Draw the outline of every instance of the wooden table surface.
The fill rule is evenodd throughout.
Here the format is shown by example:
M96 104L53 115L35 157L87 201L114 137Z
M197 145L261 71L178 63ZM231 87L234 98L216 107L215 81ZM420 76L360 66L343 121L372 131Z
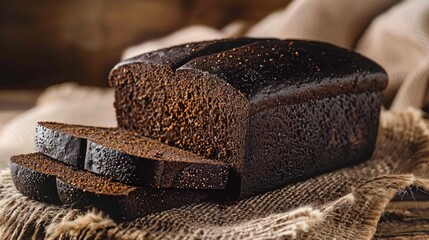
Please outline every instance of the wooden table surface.
M429 239L429 193L415 188L411 188L404 192L398 193L395 198L389 203L378 224L377 231L373 239L393 240L406 239Z

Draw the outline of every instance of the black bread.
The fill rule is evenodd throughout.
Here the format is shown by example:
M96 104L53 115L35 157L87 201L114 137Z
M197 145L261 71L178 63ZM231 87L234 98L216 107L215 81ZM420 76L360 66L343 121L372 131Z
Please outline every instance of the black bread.
M36 150L65 163L87 170L91 172L109 177L116 181L132 185L159 188L219 189L225 188L228 180L229 167L221 162L208 160L186 151L174 148L151 139L143 137L122 129L112 128L104 128L47 122L41 122L37 124L35 146Z
M18 190L24 195L32 199L44 202L57 204L60 203L69 205L73 207L86 208L93 206L102 210L115 219L120 221L132 219L152 213L161 211L209 199L209 191L201 190L173 189L156 189L152 188L136 187L112 181L106 178L86 171L80 170L57 161L41 153L35 153L31 154L19 155L11 157L11 170L13 182Z
M266 39L233 39L187 44L160 50L123 61L111 70L109 79L110 85L115 87L115 104L119 126L177 147L188 150L214 160L219 160L232 165L236 174L230 187L240 198L274 189L299 180L366 160L372 155L376 138L381 100L381 93L387 85L387 76L382 68L370 60L356 53L324 43L307 41ZM215 43L224 47L207 48ZM187 57L177 58L178 52ZM231 45L234 41L241 43L236 46Z

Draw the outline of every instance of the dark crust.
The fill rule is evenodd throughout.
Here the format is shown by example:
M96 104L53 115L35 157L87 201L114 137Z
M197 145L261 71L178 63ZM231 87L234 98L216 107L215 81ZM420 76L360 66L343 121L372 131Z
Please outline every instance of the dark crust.
M379 114L381 103L381 93L377 92L355 94L343 94L335 97L311 101L302 104L281 106L261 112L251 117L249 128L253 130L248 133L245 171L241 192L241 196L250 196L265 191L279 188L287 184L310 178L310 177L344 167L357 164L370 158L373 152L377 135ZM277 145L263 144L267 141L276 142ZM263 161L270 158L270 161Z
M38 173L50 176L54 178L57 177L71 181L80 188L90 191L98 193L98 191L105 192L109 192L111 195L116 194L127 194L132 191L134 191L136 187L129 186L122 183L111 181L106 181L107 178L85 171L76 168L55 160L41 153L33 153L31 154L25 154L13 156L11 162L32 170Z
M10 163L11 175L14 184L17 190L26 196L34 200L35 200L52 204L59 204L60 200L56 190L55 176L37 172L33 169L23 166L13 162L16 157L12 157L12 162Z
M164 161L154 161L125 154L116 150L104 147L98 144L88 141L87 152L85 164L85 169L94 173L110 177L114 180L128 184L160 188L179 188L202 189L222 189L226 187L229 169L225 164L201 164L188 162Z
M210 192L203 190L171 189L154 189L139 187L135 187L113 182L103 177L68 166L60 163L51 158L40 153L21 155L12 157L11 164L12 176L16 187L22 194L36 200L51 203L62 203L77 208L86 208L95 207L109 214L116 220L121 221L128 220L143 216L148 214L203 201L208 199ZM47 167L37 168L41 166L52 166L53 170ZM104 189L105 188L114 190L114 193ZM37 161L38 165L31 161ZM97 186L105 186L98 189Z
M184 69L192 69L210 74L227 82L247 97L251 103L250 116L265 109L272 108L277 106L294 104L331 97L346 93L360 93L368 91L383 91L387 85L387 76L382 68L370 60L354 52L325 43L297 40L271 40L258 42L236 48L219 53L196 58L181 66L177 71Z
M81 168L84 168L84 163L86 151L86 139L76 136L71 135L49 128L50 124L39 123L36 128L35 141L35 150L67 164Z
M83 164L80 160L74 165L100 175L106 176L120 182L133 185L160 188L219 189L225 188L228 180L229 169L227 165L214 161L210 161L192 154L143 137L138 137L121 129L111 128L102 128L47 122L40 122L36 129L36 149L56 159L70 164L71 155L78 159L85 159ZM81 150L81 144L85 144L85 150ZM136 149L144 149L136 152ZM132 155L127 153L137 154Z
M150 64L166 66L174 71L181 66L193 59L202 56L225 51L231 49L256 42L263 40L268 40L270 39L247 38L238 38L236 39L226 39L210 41L197 42L179 45L157 51L155 51L140 55L123 61L116 65L112 70L112 72L124 65L131 63L150 63ZM109 77L109 82L111 86L116 86L122 84L121 82Z
M76 208L84 209L85 208L95 207L109 214L113 218L118 221L123 221L130 220L144 216L148 214L154 213L185 205L201 202L209 198L209 192L202 190L172 189L164 189L136 188L136 191L131 192L127 195L116 195L96 194L92 192L85 191L61 179L57 178L58 193L63 204Z
M124 61L116 65L110 73L109 80L112 86L134 83L140 79L132 78L116 78L118 71L122 71L124 66L142 63L160 65L175 71L180 71L184 69L191 69L209 74L230 84L242 94L248 98L251 104L250 115L268 108L326 98L345 93L361 93L367 91L383 91L387 86L387 74L379 65L357 53L326 43L313 41L243 38L201 42L196 42L163 49L141 55Z

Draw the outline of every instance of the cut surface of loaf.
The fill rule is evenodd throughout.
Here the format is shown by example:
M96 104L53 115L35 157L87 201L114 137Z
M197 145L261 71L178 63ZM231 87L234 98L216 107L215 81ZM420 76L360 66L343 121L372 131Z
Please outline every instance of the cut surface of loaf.
M192 153L181 150L125 130L116 128L105 128L49 122L39 122L36 128L36 135L35 146L36 150L65 163L108 177L120 182L133 185L160 188L220 189L225 188L228 181L229 167L224 163L203 158Z
M325 43L295 40L259 39L228 39L219 41L200 42L176 46L141 55L121 62L111 70L109 84L115 88L115 104L118 126L215 160L219 160L232 165L235 173L230 188L241 198L271 190L302 179L366 160L371 156L376 139L382 92L387 84L387 76L382 68L370 60L354 52Z
M152 188L136 187L112 181L104 177L93 174L62 163L51 158L41 153L35 153L31 154L19 155L11 157L11 173L14 184L18 190L24 195L32 199L48 203L59 204L65 204L80 208L96 207L107 213L112 217L118 220L125 220L137 218L148 214L165 210L181 206L188 204L200 202L209 198L209 191L201 190L175 189L156 189Z

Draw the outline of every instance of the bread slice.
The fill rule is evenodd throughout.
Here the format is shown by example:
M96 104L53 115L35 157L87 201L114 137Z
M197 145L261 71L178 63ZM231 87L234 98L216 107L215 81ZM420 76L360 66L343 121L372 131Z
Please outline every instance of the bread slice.
M241 198L274 189L325 172L364 161L372 155L377 134L379 113L381 104L381 93L387 85L387 76L384 70L374 62L354 52L325 43L295 40L256 39L246 42L242 38L181 45L149 53L121 62L111 70L109 84L115 88L115 105L119 127L153 138L182 149L189 150L202 156L232 164L235 175L236 189L232 190ZM216 43L224 47L206 48ZM240 46L231 46L234 41L240 42ZM178 59L177 53L187 57Z
M11 157L11 174L14 183L19 192L32 199L44 202L57 204L61 203L80 208L96 207L118 220L125 220L137 218L148 214L165 210L209 199L209 195L210 191L204 190L172 189L156 189L152 188L136 187L112 181L104 177L64 164L49 157L41 153L35 153L31 154L19 155Z
M36 150L65 163L87 170L91 172L109 177L116 181L132 185L159 188L219 189L224 189L228 181L229 167L224 163L214 160L209 160L188 152L166 145L154 140L140 136L128 131L116 128L104 128L74 125L50 122L41 122L37 124L35 146Z

